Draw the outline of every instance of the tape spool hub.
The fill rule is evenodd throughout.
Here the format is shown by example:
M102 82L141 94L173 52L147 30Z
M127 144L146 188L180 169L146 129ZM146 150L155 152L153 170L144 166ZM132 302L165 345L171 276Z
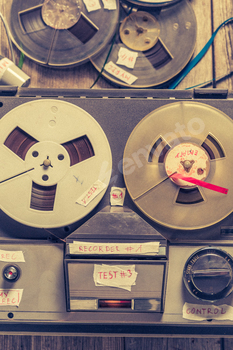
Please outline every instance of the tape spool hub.
M144 51L149 49L153 47L157 42L160 30L159 23L154 16L147 12L143 11L139 11L131 14L124 19L120 27L120 37L122 41L127 47L136 51Z
M233 189L231 174L233 170L233 160L231 148L231 137L233 130L233 123L231 119L219 110L207 105L190 101L174 103L161 107L153 111L148 115L135 127L128 140L125 148L123 170L126 186L133 201L140 210L152 220L166 227L182 230L195 230L210 226L217 223L225 218L231 213L233 208L230 194ZM189 184L185 181L177 182L167 177L176 172L228 189L228 195L197 185Z
M58 29L67 29L71 27L77 23L81 15L81 8L79 0L71 0L73 1L63 0L58 1L52 0L46 0L43 4L41 14L44 21L47 25L53 28Z

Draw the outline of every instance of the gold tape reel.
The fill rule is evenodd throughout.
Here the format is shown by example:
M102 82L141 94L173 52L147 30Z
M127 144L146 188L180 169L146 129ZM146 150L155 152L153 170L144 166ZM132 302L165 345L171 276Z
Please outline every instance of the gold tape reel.
M103 130L91 115L84 110L68 102L49 99L42 99L25 103L11 110L0 121L0 208L13 219L28 226L42 228L56 228L66 226L78 221L92 211L103 197L109 183L112 166L112 160L110 146ZM106 173L101 172L103 164L106 168ZM76 201L81 198L85 200L81 204ZM97 189L96 196L94 194Z
M232 144L233 122L229 117L219 110L207 105L195 102L177 102L158 108L145 117L135 128L128 139L124 153L123 173L127 189L134 203L144 214L154 221L162 225L173 229L190 230L200 229L217 223L229 215L233 210L232 197L233 188L232 175L233 167ZM175 170L179 172L179 166L189 177L189 166L191 177L195 173L196 177L211 184L223 187L228 189L228 194L220 193L197 185L187 186L186 182L177 183L168 178L169 173ZM173 160L178 163L173 164Z

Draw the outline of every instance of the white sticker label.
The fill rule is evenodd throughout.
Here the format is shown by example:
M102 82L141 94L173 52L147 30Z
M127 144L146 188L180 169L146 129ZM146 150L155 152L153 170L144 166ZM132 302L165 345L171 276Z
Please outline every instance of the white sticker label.
M94 184L77 199L76 203L77 203L83 206L87 206L93 199L107 187L107 185L99 180L97 180Z
M104 69L109 73L114 76L121 80L130 85L134 83L138 78L130 73L129 73L116 65L111 61L106 64Z
M206 319L227 320L232 320L233 322L233 307L225 304L216 306L214 305L201 305L195 304L185 303L183 307L183 318L190 320L199 321L208 320Z
M119 288L124 289L128 291L131 291L131 287L136 284L137 272L135 272L135 265L107 265L103 264L101 265L94 265L94 272L93 276L94 280L96 286L107 286Z
M111 188L110 197L110 204L113 206L123 206L124 202L125 195L126 189L124 188L113 187Z
M25 262L24 256L22 251L8 251L0 250L0 261L9 262Z
M131 68L133 69L135 65L137 57L138 57L138 52L131 51L126 48L122 47L119 50L118 55L118 59L116 63L120 65L123 65L129 68Z
M101 9L101 6L98 0L83 0L84 3L88 12L95 11Z
M19 306L19 304L20 304L23 292L23 289L0 289L0 306Z
M135 243L103 243L87 242L75 241L69 244L70 254L81 254L87 255L94 254L105 255L103 254L112 255L157 255L159 251L160 242Z
M102 0L103 2L104 8L110 10L115 10L117 9L116 0Z

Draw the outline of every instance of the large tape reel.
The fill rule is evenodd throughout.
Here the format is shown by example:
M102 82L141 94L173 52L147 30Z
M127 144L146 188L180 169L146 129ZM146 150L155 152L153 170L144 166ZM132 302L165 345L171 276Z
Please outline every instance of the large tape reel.
M126 0L129 2L139 6L154 7L162 7L172 5L177 2L181 1L183 0Z
M112 166L111 150L107 139L102 129L92 116L82 109L70 103L58 100L42 99L23 104L13 109L4 116L0 121L0 206L3 211L16 221L33 227L44 228L57 228L71 224L81 219L94 209L102 198L109 182ZM75 202L80 198L85 198L89 200L79 204ZM101 171L103 165L107 172ZM99 190L100 192L95 196L94 192Z
M120 86L136 88L144 88L156 86L162 86L176 76L187 64L191 58L194 51L196 40L196 20L194 12L189 3L184 0L169 7L164 7L159 10L155 8L150 8L149 10L126 12L122 10L121 17L121 23L113 45L109 43L101 54L94 57L91 61L97 70L102 72L102 75L113 83ZM104 63L108 57L106 65Z
M192 230L208 227L220 221L229 215L233 210L232 197L233 188L232 175L233 167L232 144L233 122L229 117L219 110L207 105L195 102L177 102L158 108L145 117L134 129L127 142L124 153L124 166L123 170L126 186L133 201L144 214L154 221L162 225L173 229ZM193 176L211 184L229 189L227 194L220 193L203 187L193 185L189 186L186 182L175 182L168 178L169 171L185 172L187 176ZM185 170L191 163L191 171Z
M103 2L98 0L91 3L98 3L99 7L96 11L88 12L86 6L82 0L9 0L7 3L7 18L12 38L17 47L27 56L38 63L46 66L55 67L67 67L85 63L93 56L101 52L111 39L115 31L118 22L119 10L119 2L116 0L116 9L109 10L105 8Z

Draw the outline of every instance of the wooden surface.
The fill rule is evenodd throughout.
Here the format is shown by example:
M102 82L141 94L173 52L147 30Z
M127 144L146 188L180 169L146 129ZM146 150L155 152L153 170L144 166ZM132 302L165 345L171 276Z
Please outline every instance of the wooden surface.
M110 337L76 337L32 336L8 335L0 335L0 350L15 350L19 349L24 350L80 350L150 350L154 349L165 350L232 350L233 346L233 339L207 338L172 338ZM179 85L176 89L184 89L207 81L212 80L213 76L220 77L231 73L233 66L233 24L228 24L219 31L214 41L214 45L200 62ZM49 69L38 65L30 60L26 57L24 62L23 69L31 78L30 87L69 88L90 88L98 74L94 67L89 63L70 69L61 70L57 69ZM189 0L196 14L197 22L197 41L194 56L200 51L209 39L213 30L214 30L224 21L233 16L233 0ZM1 23L0 32L1 54L10 58L9 48L4 30ZM233 86L233 78L231 75L228 79L224 79L216 84L216 88L222 88L232 90ZM101 77L93 89L100 88L112 88L112 86ZM0 10L5 16L5 6L8 0L1 0L0 6ZM19 59L19 51L15 48L17 62ZM213 87L212 83L208 87Z

